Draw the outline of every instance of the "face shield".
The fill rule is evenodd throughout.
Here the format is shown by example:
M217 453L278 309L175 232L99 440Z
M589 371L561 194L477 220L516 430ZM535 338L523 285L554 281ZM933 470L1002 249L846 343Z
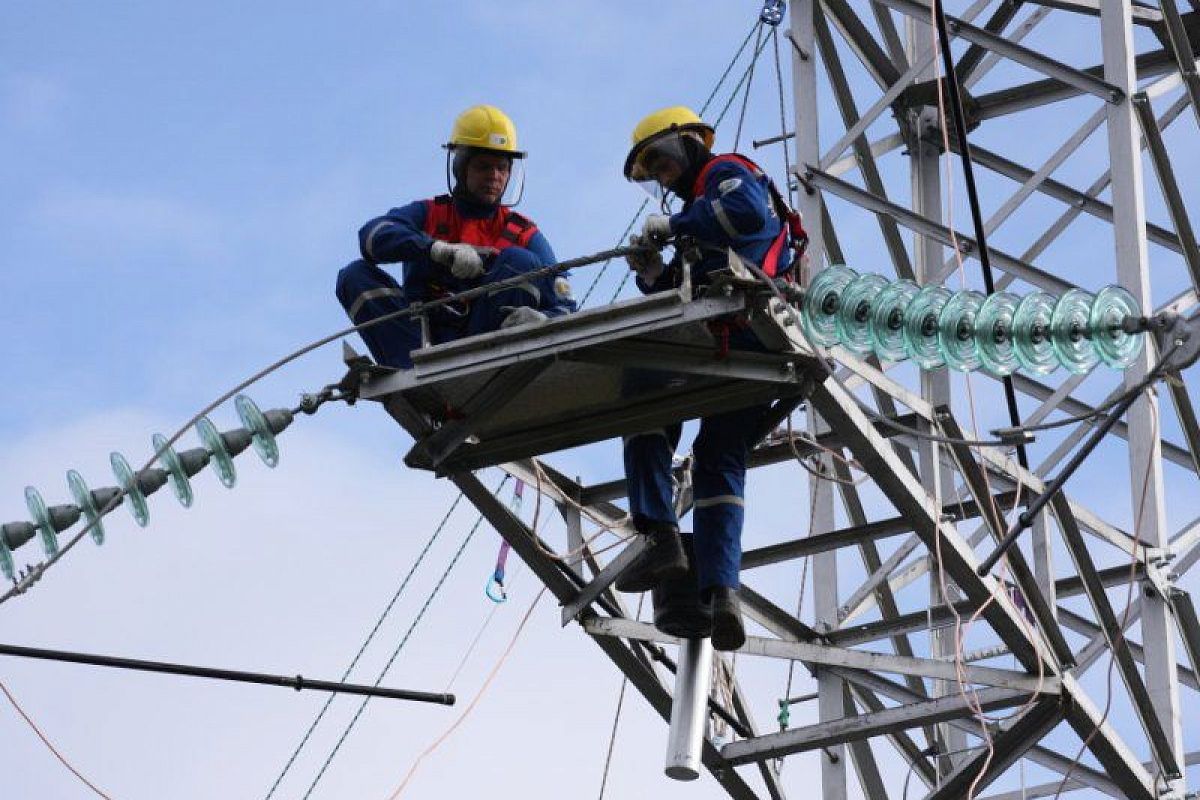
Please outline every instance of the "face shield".
M642 187L653 199L662 202L668 193L675 191L675 186L680 177L686 172L691 161L689 150L684 141L684 137L695 135L688 132L672 131L642 143L635 147L627 178Z
M448 150L446 162L447 185L451 193L457 196L464 196L475 202L487 205L515 206L522 199L524 186L523 155L471 147L453 147Z

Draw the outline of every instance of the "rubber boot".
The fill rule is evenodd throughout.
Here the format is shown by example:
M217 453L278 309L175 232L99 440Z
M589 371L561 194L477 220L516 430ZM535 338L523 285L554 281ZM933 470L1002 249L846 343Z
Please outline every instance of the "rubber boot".
M718 651L734 651L744 645L746 637L743 625L739 599L737 589L726 587L713 587L704 593L706 603L709 607L712 618L712 640L713 648Z
M650 537L648 547L638 559L617 578L615 585L618 591L639 593L650 590L662 580L678 578L686 574L688 562L681 542L677 526L671 523L648 522L639 528L639 533Z
M691 536L681 536L688 565L686 573L679 577L661 580L652 590L652 597L655 627L662 633L682 638L703 638L711 635L712 627L711 607L701 601Z

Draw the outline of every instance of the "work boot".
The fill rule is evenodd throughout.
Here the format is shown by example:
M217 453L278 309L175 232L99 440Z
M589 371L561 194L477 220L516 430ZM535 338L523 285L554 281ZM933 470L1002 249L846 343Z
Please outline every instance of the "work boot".
M714 587L703 592L712 617L712 640L713 648L718 651L731 651L740 648L746 641L737 589L726 587Z
M653 616L655 627L664 634L681 638L704 638L711 635L712 627L711 607L701 602L691 536L681 536L689 567L681 577L661 580L652 590Z
M676 524L661 522L650 522L639 528L639 532L650 537L648 545L642 555L617 578L615 585L618 591L639 593L650 590L662 580L678 578L686 573L688 564Z

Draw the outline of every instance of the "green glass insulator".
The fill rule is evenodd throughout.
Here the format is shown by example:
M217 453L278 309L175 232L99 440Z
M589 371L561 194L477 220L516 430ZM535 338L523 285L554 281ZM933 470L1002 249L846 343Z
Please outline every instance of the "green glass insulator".
M130 512L136 524L142 527L146 527L149 519L149 509L147 500L137 481L135 473L123 455L115 451L110 454L110 462L119 487L125 490Z
M1089 322L1094 296L1084 290L1070 289L1059 300L1054 309L1051 320L1051 341L1059 361L1068 371L1077 374L1087 374L1098 362L1100 357L1096 347L1089 338Z
M89 532L96 544L101 546L104 542L105 534L100 511L97 507L88 487L81 474L77 471L72 469L67 472L67 480L70 492L76 504L80 509L88 525L90 525Z
M836 318L836 329L839 343L848 350L863 355L870 353L872 348L871 337L871 321L873 304L880 294L889 284L888 279L878 274L868 273L861 275L844 288L841 295L841 302Z
M1002 377L1012 374L1018 367L1019 363L1014 344L1014 316L1020 300L1016 295L1006 292L997 292L987 297L979 310L975 323L975 340L984 369L995 376Z
M26 486L25 491L26 505L41 536L44 550L47 557L53 557L58 551L57 533L50 516L49 510L40 494L34 486Z
M870 329L872 349L881 360L896 362L908 358L904 332L905 314L913 299L920 291L920 287L911 280L902 279L892 283L883 290L872 304L872 315Z
M928 370L936 369L945 365L945 359L938 342L938 321L942 311L952 294L949 290L942 286L930 285L921 289L913 299L905 312L903 332L906 350L909 355L920 368Z
M1089 330L1092 341L1102 361L1110 367L1124 369L1134 362L1144 347L1144 334L1139 333L1131 334L1123 331L1122 324L1126 317L1141 317L1141 312L1136 300L1128 291L1119 286L1107 286L1098 293L1092 307L1089 319Z
M806 336L814 346L830 347L838 343L836 324L836 317L841 304L841 292L858 276L855 271L843 265L835 265L822 270L813 280L809 287L805 290L802 320Z
M1060 366L1051 338L1051 321L1057 298L1044 292L1035 292L1022 299L1017 307L1013 320L1014 342L1017 357L1022 368L1029 373L1040 375L1050 374Z
M986 297L975 290L963 290L953 294L943 308L938 320L938 343L947 366L957 371L966 372L979 368L982 362L976 342L975 333L976 317Z
M236 470L231 456L215 425L206 417L202 417L196 424L196 430L204 446L211 453L211 461L215 468L221 484L228 488L233 488L236 483Z
M16 580L15 567L11 551L2 532L0 532L0 570L8 581Z
M238 395L235 399L235 406L240 419L244 427L252 433L252 441L254 449L261 459L268 467L273 468L279 464L279 450L275 436L263 414L251 398L245 395Z
M155 453L159 454L157 459L167 471L169 480L174 494L181 505L186 508L192 506L194 495L189 478L177 453L168 443L168 439L164 436L156 433L152 437L152 445Z

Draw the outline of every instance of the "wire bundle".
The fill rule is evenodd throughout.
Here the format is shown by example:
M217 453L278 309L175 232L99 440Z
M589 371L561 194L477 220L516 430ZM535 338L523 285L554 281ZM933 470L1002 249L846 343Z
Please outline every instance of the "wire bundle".
M873 353L886 362L910 359L925 371L947 367L962 373L982 369L1001 378L1021 369L1042 376L1062 367L1075 374L1085 374L1100 362L1120 370L1132 364L1144 347L1144 339L1129 322L1142 317L1136 301L1127 290L1111 284L1095 294L1072 288L1059 298L1041 291L1022 297L1002 291L986 296L974 290L952 291L940 285L921 286L908 279L892 281L878 274L859 272L839 264L820 271L805 292L801 308L804 330L813 344L824 347L839 345L862 355Z

